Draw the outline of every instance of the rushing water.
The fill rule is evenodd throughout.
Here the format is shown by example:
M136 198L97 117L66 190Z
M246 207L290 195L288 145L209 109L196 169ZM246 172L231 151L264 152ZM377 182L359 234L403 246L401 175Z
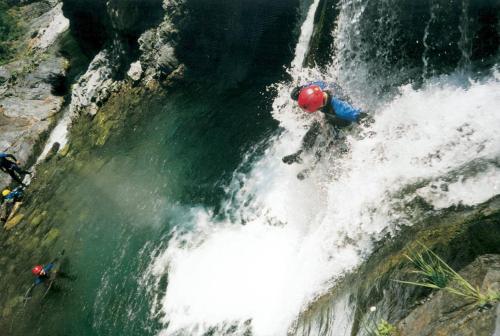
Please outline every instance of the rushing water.
M197 83L171 94L166 101L144 100L144 118L122 138L114 139L96 154L97 170L90 161L87 174L66 177L61 183L58 207L72 216L65 216L68 226L61 240L73 246L68 250L69 268L78 278L67 285L68 291L53 297L44 310L34 315L31 330L40 335L208 335L286 335L298 316L313 301L331 288L342 275L356 268L370 254L374 243L387 233L396 234L399 226L413 224L404 207L419 195L437 209L460 203L472 206L498 194L500 146L500 75L496 69L499 32L489 21L499 22L498 4L488 0L475 5L465 0L443 4L436 0L406 7L393 1L339 1L335 29L320 34L332 34L331 63L320 68L302 68L315 19L321 0L298 3L285 1L257 2L187 1L192 23L185 28L180 48L187 48L191 37L198 36L194 54L183 50L178 53L193 71L189 74ZM314 116L305 116L288 98L293 84L317 77L342 84L354 102L373 116L373 123L345 131L342 147L326 151L318 146L321 160L306 152L303 164L284 165L280 158L295 151ZM327 324L310 324L307 335L347 335L351 327L351 304L345 295L331 306ZM297 179L298 174L306 172L306 179Z

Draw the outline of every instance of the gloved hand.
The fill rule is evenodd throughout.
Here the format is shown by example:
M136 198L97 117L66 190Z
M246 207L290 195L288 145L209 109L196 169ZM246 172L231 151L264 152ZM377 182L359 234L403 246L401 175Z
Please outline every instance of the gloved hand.
M302 150L300 150L294 154L288 155L282 158L282 161L287 164L300 163L302 163L302 160L300 156L302 152Z

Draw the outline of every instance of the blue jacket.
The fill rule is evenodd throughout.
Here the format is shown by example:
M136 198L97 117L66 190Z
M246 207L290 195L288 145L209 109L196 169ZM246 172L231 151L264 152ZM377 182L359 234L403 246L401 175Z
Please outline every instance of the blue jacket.
M42 283L49 278L49 274L50 270L54 267L54 263L49 263L43 267L44 272L45 270L46 275L42 276L36 276L34 284L37 285L38 285Z
M306 84L306 86L312 85L316 85L328 93L329 99L326 106L320 110L326 114L332 115L336 117L345 121L352 122L358 121L361 113L361 110L354 107L345 101L333 95L335 93L338 95L343 95L339 86L333 85L329 85L322 81L317 81Z
M7 195L4 198L4 200L12 200L19 199L23 197L23 190L18 187L13 190Z

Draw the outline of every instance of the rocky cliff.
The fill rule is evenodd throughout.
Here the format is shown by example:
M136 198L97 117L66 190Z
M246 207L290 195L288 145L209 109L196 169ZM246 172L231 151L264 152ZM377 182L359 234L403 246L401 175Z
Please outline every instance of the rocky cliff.
M84 2L77 0L54 1L13 1L2 4L7 10L7 19L3 20L6 31L16 31L2 46L9 49L0 65L0 149L15 154L24 165L31 165L41 153L43 159L54 145L62 149L67 141L68 127L72 119L83 112L95 115L100 106L107 100L112 92L117 92L127 81L140 82L146 85L168 84L173 79L182 76L183 68L176 59L175 52L176 30L172 21L181 14L182 6L170 1L163 3L159 0L137 1L100 1ZM0 184L7 184L9 178L1 175ZM49 138L49 133L60 120L60 124Z
M15 27L18 33L9 45L9 54L0 65L0 150L14 153L25 165L32 156L34 148L44 137L57 120L64 102L64 91L61 80L68 74L70 62L60 51L60 44L62 37L68 30L69 22L62 14L62 4L55 1L45 1L16 6L9 6L7 13L11 18L10 25ZM8 181L2 173L0 183L4 184Z

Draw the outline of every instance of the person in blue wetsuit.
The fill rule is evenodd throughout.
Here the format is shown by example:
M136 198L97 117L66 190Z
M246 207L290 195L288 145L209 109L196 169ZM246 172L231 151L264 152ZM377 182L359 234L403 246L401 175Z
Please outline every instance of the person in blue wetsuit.
M35 286L43 283L50 279L50 272L54 267L54 263L52 262L44 266L40 265L37 265L32 268L32 273L35 277L34 284Z
M11 176L13 180L24 186L26 185L22 181L26 174L31 174L31 172L22 169L18 166L18 162L16 158L11 154L0 152L0 169L7 173Z
M329 124L333 127L331 136L337 139L340 135L339 130L358 122L363 119L368 115L351 105L340 87L336 85L328 85L324 82L318 81L295 87L291 93L291 97L306 113L315 113L321 110ZM297 152L283 157L282 161L288 164L303 162L300 156L304 151L310 150L314 145L322 129L321 123L315 119L308 131L303 138L301 147ZM317 156L318 161L320 155L318 151Z
M61 265L62 261L60 259L64 254L66 250L62 250L59 256L52 261L44 265L36 265L31 269L31 273L35 276L34 282L32 284L28 289L24 297L24 305L33 297L32 294L36 288L40 288L39 285L43 284L45 288L43 290L42 294L37 296L41 303L51 290L57 292L63 289L57 283L59 278L64 278L72 281L77 278L61 271ZM41 291L36 291L39 293Z

